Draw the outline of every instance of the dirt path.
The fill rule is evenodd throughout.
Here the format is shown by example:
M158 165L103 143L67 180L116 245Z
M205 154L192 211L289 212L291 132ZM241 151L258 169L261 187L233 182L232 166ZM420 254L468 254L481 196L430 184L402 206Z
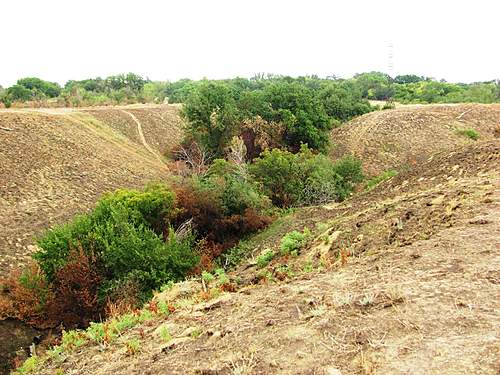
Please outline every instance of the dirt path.
M160 161L163 163L163 160L147 142L145 138L142 130L142 126L140 122L136 117L135 115L130 112L123 110L122 111L122 112L130 116L137 125L138 133L141 141L145 148L152 154Z

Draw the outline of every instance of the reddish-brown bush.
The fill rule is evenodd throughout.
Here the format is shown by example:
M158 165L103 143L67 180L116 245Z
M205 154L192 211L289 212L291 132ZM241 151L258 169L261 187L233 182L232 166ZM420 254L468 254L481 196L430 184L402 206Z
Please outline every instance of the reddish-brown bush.
M93 320L97 320L102 312L103 308L98 299L98 292L102 277L99 272L99 266L94 258L85 254L81 248L72 250L68 262L56 272L52 286L53 293L53 297L47 304L47 312L49 317L53 320L58 319L66 328L85 327Z
M184 185L177 185L174 189L176 195L177 205L180 211L173 226L175 226L192 218L193 227L199 236L205 240L204 246L202 246L203 254L208 255L208 258L213 259L218 256L225 250L235 245L243 236L265 228L273 220L268 216L260 215L250 208L246 209L243 215L237 215L225 216L216 196L210 194L210 192L204 191L203 194L196 194L191 187Z
M0 280L1 291L0 296L0 319L4 319L9 317L19 319L31 325L41 328L47 328L58 324L49 318L46 311L47 302L52 299L52 294L43 274L37 264L33 264L24 270L20 269L13 270L8 276Z

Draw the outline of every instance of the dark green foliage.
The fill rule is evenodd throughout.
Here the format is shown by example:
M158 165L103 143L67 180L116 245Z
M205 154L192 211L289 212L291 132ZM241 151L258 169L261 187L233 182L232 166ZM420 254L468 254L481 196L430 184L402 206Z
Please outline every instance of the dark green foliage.
M169 82L166 86L165 93L168 98L168 103L182 103L186 102L188 98L194 91L198 83L189 79L182 79L175 82Z
M31 78L18 79L17 84L22 86L31 91L35 93L39 92L47 97L52 98L57 97L61 92L61 87L56 83L46 81L33 77L29 77Z
M360 88L363 97L370 99L382 100L386 100L392 97L393 92L392 83L392 78L388 75L384 73L378 72L370 72L355 75L354 79L356 83Z
M233 91L230 86L222 82L210 81L204 81L194 90L193 94L189 96L183 108L183 116L189 121L188 135L198 141L203 147L219 157L223 156L229 141L235 133L235 127L239 120L238 113Z
M34 93L30 90L22 85L17 84L13 86L12 86L6 90L6 93L5 98L9 100L10 101L22 101L22 102L30 100L33 97Z
M327 115L338 121L347 121L354 117L358 116L371 111L372 108L367 100L362 97L361 92L353 81L344 81L338 82L334 80L323 85L319 94L320 98L324 105Z
M491 103L500 101L500 85L498 81L480 82L468 84L445 82L410 74L397 76L393 79L385 73L377 72L361 73L350 79L341 79L331 75L325 79L314 75L295 78L269 74L261 74L249 79L239 77L217 81L181 79L175 82L152 82L134 73L116 75L105 78L96 78L77 81L71 80L66 83L63 90L57 83L45 81L35 77L23 78L0 95L0 100L6 105L16 102L35 101L56 98L59 105L79 106L84 105L102 105L145 102L162 102L167 98L170 103L186 103L192 95L196 95L197 88L210 82L227 86L238 110L238 121L259 116L269 121L286 120L292 147L297 147L300 142L307 143L314 148L321 149L324 141L321 136L324 125L321 106L326 111L328 127L372 110L365 99L387 100L391 99L404 103L435 103L470 102ZM291 85L284 95L279 88ZM319 133L311 130L311 126L316 128Z
M284 140L289 147L294 150L298 150L303 143L314 149L321 150L325 150L329 142L329 135L328 131L332 128L332 121L328 116L322 103L313 90L296 82L289 82L283 81L269 84L264 89L262 94L264 100L269 106L269 110L263 113L259 113L266 121L282 122L285 126Z
M131 279L138 284L142 292L146 294L170 280L179 280L197 263L197 257L193 250L193 239L190 235L179 241L168 227L169 220L175 215L174 196L163 184L149 185L144 191L119 190L102 198L91 213L77 217L70 223L55 227L38 240L38 246L42 249L34 255L50 282L59 269L65 265L68 259L71 249L81 246L87 256L95 257L103 267L104 289Z
M394 83L402 84L413 83L414 83L426 80L424 77L418 76L413 74L409 74L407 75L399 75L394 78Z
M250 166L250 170L256 180L262 184L264 191L272 200L274 204L283 207L322 203L333 200L341 200L346 198L353 189L355 184L362 180L361 163L352 157L345 157L334 164L327 156L314 154L307 146L303 146L297 155L290 152L277 149L266 151Z
M257 186L247 172L245 164L240 166L234 163L221 159L216 159L211 166L206 177L201 182L204 188L215 193L219 200L225 215L242 215L247 209L251 209L258 213L270 207L270 203L267 197L258 191Z
M361 97L361 93L356 86L349 82L340 82L309 77L294 78L288 77L274 77L263 80L248 80L241 78L223 81L202 81L193 86L186 100L183 113L188 123L188 139L195 139L201 143L204 148L218 157L222 157L232 136L244 136L248 130L242 124L251 123L258 118L275 127L277 123L284 130L278 139L274 139L276 143L282 144L294 151L298 151L303 142L311 148L322 151L326 150L329 143L329 130L340 122L370 111L371 107L367 101ZM187 82L182 88L192 84ZM245 135L251 136L250 132Z

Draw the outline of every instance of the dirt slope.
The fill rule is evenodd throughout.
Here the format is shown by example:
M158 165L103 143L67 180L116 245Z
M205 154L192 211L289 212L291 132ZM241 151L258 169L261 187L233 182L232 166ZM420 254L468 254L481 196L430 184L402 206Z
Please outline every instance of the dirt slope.
M197 281L187 282L157 296L176 306L176 311L167 318L156 318L126 332L110 345L86 344L57 362L48 362L42 367L41 374L51 374L58 368L73 374L336 374L403 374L498 374L500 367L499 337L500 331L500 142L490 141L464 145L420 164L366 193L340 204L311 208L298 213L294 220L303 224L320 222L324 224L316 239L296 258L279 257L266 270L276 278L261 285L247 285L208 302L196 303L196 296L201 287ZM233 280L251 280L247 275L259 273L251 261L232 275ZM174 338L167 345L159 336L159 325L166 325ZM126 345L132 339L138 340L141 349L134 355L127 354ZM282 273L283 264L294 273L285 278ZM189 335L194 330L199 330L200 335Z
M345 125L332 131L333 156L338 157L346 153L353 153L362 160L367 175L374 175L390 169L397 169L408 168L424 161L437 152L448 151L458 146L473 142L466 137L457 133L457 129L474 129L479 133L482 140L490 140L495 138L495 129L500 130L500 104L455 104L451 105L440 104L436 105L416 105L402 106L392 110L376 111L357 118Z
M4 272L11 266L23 264L23 258L28 257L31 250L32 237L53 224L65 222L76 214L88 210L103 193L121 187L141 187L150 180L160 180L167 176L168 170L160 156L172 145L179 141L181 132L177 106L150 106L143 108L106 108L87 110L26 110L0 111L0 126L13 131L0 130L0 229L0 271ZM139 136L138 125L124 110L136 115L150 149L146 149Z

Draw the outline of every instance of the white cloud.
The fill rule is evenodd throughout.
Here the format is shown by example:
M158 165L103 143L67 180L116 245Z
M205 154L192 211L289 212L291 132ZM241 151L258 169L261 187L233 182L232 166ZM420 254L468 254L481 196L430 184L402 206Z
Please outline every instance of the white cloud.
M308 74L350 76L357 72L376 70L388 71L388 44L393 43L394 74L412 73L463 82L500 78L500 54L497 19L500 9L498 1L477 0L473 2L443 1L331 1L323 0L289 1L255 0L251 1L223 0L143 1L85 0L62 1L17 0L3 3L0 9L0 84L7 86L24 76L37 76L62 83L69 79L80 79L132 71L154 79L202 78L221 78L252 75L258 71L293 75Z

